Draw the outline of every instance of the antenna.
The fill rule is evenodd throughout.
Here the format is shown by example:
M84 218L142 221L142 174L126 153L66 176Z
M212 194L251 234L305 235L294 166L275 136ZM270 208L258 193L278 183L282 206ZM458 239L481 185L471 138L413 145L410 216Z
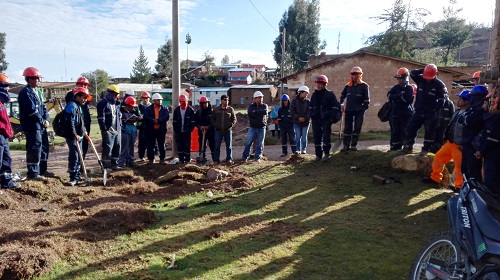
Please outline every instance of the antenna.
M340 36L341 34L339 30L338 37L337 52L338 55L339 53L340 40Z
M64 60L65 74L65 81L67 81L67 74L66 59L66 52L64 47Z

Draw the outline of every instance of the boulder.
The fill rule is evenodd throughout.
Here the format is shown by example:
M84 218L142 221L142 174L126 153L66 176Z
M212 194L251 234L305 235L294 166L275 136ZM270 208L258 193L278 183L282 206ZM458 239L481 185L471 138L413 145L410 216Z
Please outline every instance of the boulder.
M226 171L218 169L213 168L209 170L208 171L206 175L207 179L207 181L211 182L221 180L230 174Z
M430 159L426 156L421 155L417 154L406 154L408 155L403 155L393 158L393 159L391 163L392 168L397 169L401 169L409 171L413 171L420 170L431 164Z

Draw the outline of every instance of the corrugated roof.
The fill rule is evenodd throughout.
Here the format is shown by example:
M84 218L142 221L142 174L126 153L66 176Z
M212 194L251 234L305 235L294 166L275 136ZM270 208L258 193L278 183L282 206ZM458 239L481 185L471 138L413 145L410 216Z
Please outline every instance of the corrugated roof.
M270 88L274 86L272 85L235 85L230 88L248 88L252 89L256 88L260 88L264 89L265 88Z
M236 77L236 78L240 77L244 77L245 78L251 75L251 73L249 72L233 72L235 73L231 73L230 76L232 77Z
M229 87L199 87L193 90L195 92L199 92L214 91L227 91L231 88Z
M161 89L163 85L159 84L142 84L124 83L121 83L117 84L117 85L122 93L128 90L132 90L136 92L151 91L155 90L156 89Z
M229 72L252 72L255 70L252 68L232 68L234 69L230 69Z

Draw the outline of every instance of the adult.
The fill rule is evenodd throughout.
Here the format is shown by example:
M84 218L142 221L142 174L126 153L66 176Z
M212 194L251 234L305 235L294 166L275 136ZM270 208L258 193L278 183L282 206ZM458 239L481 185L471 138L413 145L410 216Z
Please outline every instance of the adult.
M308 142L307 138L310 125L310 102L307 98L310 89L306 86L302 86L298 88L296 97L291 103L291 108L290 108L293 124L295 135L295 143L297 148L297 152L304 154L307 154L306 150Z
M83 104L76 104L79 106L82 113L84 125L87 134L90 134L91 128L91 117L90 110L88 104L92 99L92 96L88 92L86 100ZM74 89L81 87L88 89L90 83L86 77L80 76L76 82L76 87L72 90L67 93L65 99L66 104L74 100ZM88 151L89 143L86 138L82 140L82 153L84 160Z
M188 98L184 95L179 95L179 106L174 109L173 118L173 125L174 135L177 146L178 154L180 163L189 163L191 159L190 157L191 139L191 133L195 126L195 121L194 117L195 113L194 109L188 105Z
M12 171L12 161L10 153L9 144L9 138L13 137L13 132L9 117L7 108L9 107L10 97L8 93L9 85L9 81L8 77L4 74L0 74L0 187L4 189L16 189L20 187L19 184L14 182L11 175Z
M198 133L199 153L203 152L206 153L207 141L210 148L212 160L214 163L215 139L215 131L214 127L211 122L211 117L213 113L212 107L207 97L202 96L199 101L199 107L195 114L195 124L198 129Z
M123 103L121 107L121 149L120 156L118 161L118 165L122 167L126 167L126 166L134 168L138 166L135 162L134 157L134 146L137 135L137 131L136 122L142 120L142 116L138 115L136 99L132 95L125 98Z
M155 146L159 147L158 148L160 160L160 164L166 164L165 160L166 154L165 139L167 131L167 122L169 119L169 110L164 106L162 104L163 97L159 93L155 93L152 98L153 102L145 111L143 117L145 134L147 139L147 150L148 164L153 164L155 155Z
M345 152L350 150L355 151L357 150L357 145L362 127L365 111L369 108L370 98L369 85L362 80L363 71L360 67L356 66L351 69L349 81L345 86L341 94L340 100L345 116L343 136L343 147L340 151Z
M315 149L315 161L328 161L330 156L331 144L331 125L339 121L340 119L340 113L341 107L334 93L326 88L328 81L327 75L319 75L315 80L316 86L316 90L313 92L310 103L310 108L314 141Z
M26 137L26 147L27 179L42 181L47 177L54 176L54 173L47 171L47 163L49 152L49 146L47 129L50 125L49 120L49 115L44 103L44 94L38 89L38 85L41 78L40 72L34 67L29 67L24 70L23 75L27 84L20 92L18 96L21 127Z
M405 129L409 120L413 113L414 88L409 83L409 70L406 68L399 68L394 78L397 78L397 84L391 88L391 89L387 94L388 99L391 104L391 108L389 122L391 131L390 146L390 151L399 151L402 147L405 134Z
M476 71L470 79L474 86L478 85L479 83L479 82L481 71L477 71L477 73Z
M485 119L484 128L482 132L483 138L475 153L475 157L478 159L484 158L484 183L496 196L500 195L500 119L500 114L494 114L488 113Z
M97 104L97 116L102 138L102 154L101 158L105 168L110 168L113 170L117 170L121 169L117 162L119 158L121 149L121 119L120 104L118 100L119 93L120 91L118 85L109 85L104 96Z
M267 122L268 110L268 106L262 100L264 95L261 91L256 91L253 95L253 103L248 106L247 112L249 119L249 128L246 139L245 147L242 156L242 161L247 161L250 155L250 149L255 140L255 153L254 160L260 163L262 154L264 141L265 137L265 133Z
M437 119L439 110L444 106L444 95L447 94L447 89L444 83L437 77L438 71L437 65L429 64L423 69L415 69L410 72L410 76L416 84L418 89L414 103L415 112L410 119L406 129L405 141L404 142L403 152L412 153L418 130L423 126L425 130L424 137L424 144L421 151L422 154L427 154L427 152L431 151L434 144Z
M145 125L146 125L144 121L138 123L137 127L139 131L138 136L138 156L141 161L144 161L146 152L147 142L146 132ZM138 104L138 109L141 116L144 116L146 110L151 104L150 100L151 96L149 92L145 91L141 93L141 101L139 105Z
M282 143L282 153L281 157L286 157L288 154L287 141L289 141L292 154L295 154L297 150L295 142L295 133L293 128L293 124L292 117L290 109L290 99L288 95L284 94L281 99L281 104L280 108L278 112L278 117L281 137Z
M232 129L237 121L234 109L227 104L229 103L227 95L222 95L220 99L221 101L221 105L214 108L213 112L211 116L211 123L215 130L215 139L214 156L213 160L214 164L220 164L220 148L223 139L226 146L226 163L231 164L233 160L232 153Z
M447 94L444 95L445 100L444 101L444 105L438 112L437 119L437 123L435 131L435 140L431 152L435 153L444 145L445 137L445 131L455 112L455 107L453 103Z

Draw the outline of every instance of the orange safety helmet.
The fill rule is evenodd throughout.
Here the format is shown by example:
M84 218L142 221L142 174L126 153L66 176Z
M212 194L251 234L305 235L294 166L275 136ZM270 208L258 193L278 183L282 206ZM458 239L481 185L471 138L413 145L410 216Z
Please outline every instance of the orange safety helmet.
M326 75L319 75L315 80L314 82L316 83L321 82L325 84L328 84L328 79Z
M87 78L82 76L78 78L76 82L76 85L84 85L88 87L89 85L90 87L90 84Z
M199 103L207 103L208 101L207 97L203 96L202 96L199 101Z
M434 64L428 64L424 69L423 74L423 78L427 80L431 80L435 78L437 76L438 72L437 66Z
M151 98L150 93L146 91L144 91L143 93L142 91L141 98Z
M89 93L88 94L88 89L84 87L78 87L73 90L73 94L74 96L78 94L79 93L83 93L84 96L86 100L87 100Z
M133 107L137 107L138 106L136 102L136 99L134 97L130 96L128 97L124 100L124 102L125 104Z
M356 73L360 74L364 74L363 73L362 69L358 66L356 66L352 68L350 72L350 74Z
M408 69L403 67L404 68L400 68L397 70L397 74L393 77L398 78L404 78L408 77L409 71Z
M23 72L23 76L28 77L33 77L40 78L42 77L38 69L34 67L27 67Z
M4 86L4 87L9 85L9 80L8 76L4 74L0 74L0 86Z
M479 79L480 77L481 71L478 71L474 73L472 78L470 79Z
M179 97L179 102L187 102L187 96L183 94L182 93Z

